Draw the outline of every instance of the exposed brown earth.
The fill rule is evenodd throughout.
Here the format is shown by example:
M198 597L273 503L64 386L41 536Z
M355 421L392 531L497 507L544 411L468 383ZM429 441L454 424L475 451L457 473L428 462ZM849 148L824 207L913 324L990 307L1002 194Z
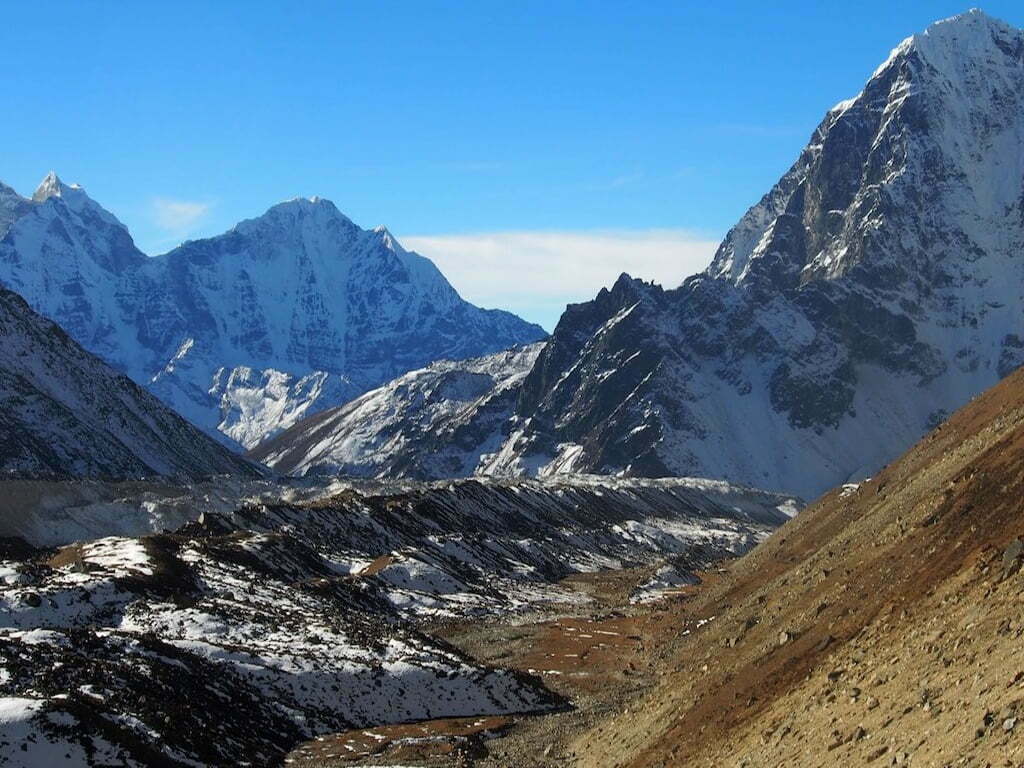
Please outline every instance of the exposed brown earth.
M308 742L290 753L287 763L291 766L415 765L434 766L472 765L481 768L526 767L571 764L571 744L576 737L652 687L665 671L663 650L685 624L685 602L701 587L683 587L670 599L642 606L629 606L628 597L634 586L650 577L653 567L572 575L562 583L590 596L594 602L574 615L539 615L515 622L451 621L430 626L429 633L452 643L486 665L509 667L540 676L551 689L573 702L572 708L549 715L502 718L502 726L466 729L467 724L488 723L496 718L434 720L402 726L367 729L334 735ZM704 584L712 584L723 576L718 572L703 575Z
M477 718L447 718L412 724L385 726L350 731L318 738L304 745L289 756L287 763L295 766L361 762L373 758L392 760L426 760L467 758L481 751L483 737L501 732L511 723L510 717L493 717Z
M670 640L670 669L659 685L628 704L630 715L612 714L574 741L579 766L817 766L829 764L1016 766L1024 762L1024 616L1024 580L1018 572L1024 523L1024 374L1018 372L971 403L867 484L828 494L731 568L727 578L698 592L686 609L693 617L716 618L697 632Z

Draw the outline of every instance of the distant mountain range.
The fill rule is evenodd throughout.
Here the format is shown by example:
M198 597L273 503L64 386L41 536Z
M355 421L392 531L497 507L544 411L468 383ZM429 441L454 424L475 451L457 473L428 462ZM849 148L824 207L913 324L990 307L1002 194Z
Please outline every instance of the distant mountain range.
M219 237L187 242L165 255L150 258L138 250L125 227L76 185L67 185L50 173L29 200L0 184L0 283L23 296L34 309L59 323L79 343L133 378L195 424L230 445L251 447L306 415L345 402L394 377L438 359L472 357L545 338L545 331L505 311L479 309L463 300L429 260L403 249L385 229L361 230L326 200L298 198L275 206L260 217L243 222Z
M490 387L477 373L479 362L455 367L480 389L435 387L456 375L451 367L427 369L365 396L361 402L288 429L263 456L271 465L303 472L337 471L434 477L452 472L546 475L571 472L706 476L813 497L840 482L870 475L966 401L1024 362L1024 33L973 10L903 41L872 76L861 94L830 109L791 169L729 232L709 268L671 291L624 276L590 302L569 307L528 373L522 374L522 356L507 356L507 375L486 366ZM439 429L423 429L448 412L459 416Z

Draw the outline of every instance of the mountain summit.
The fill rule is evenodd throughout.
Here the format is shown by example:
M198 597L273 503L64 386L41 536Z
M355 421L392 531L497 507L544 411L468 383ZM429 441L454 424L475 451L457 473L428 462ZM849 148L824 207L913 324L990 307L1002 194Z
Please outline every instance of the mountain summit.
M941 22L899 44L858 95L829 110L789 172L728 232L708 270L670 291L624 276L590 302L569 307L529 373L520 381L517 403L507 412L502 441L473 445L476 473L546 475L573 472L708 476L812 497L841 482L870 475L944 417L1024 361L1024 33L975 11ZM330 469L300 460L287 447L307 440L298 426L276 442L278 454L306 472ZM359 411L351 411L337 433L366 435L378 427L351 421ZM400 435L387 467L400 469L412 464ZM404 421L421 424L420 404L402 403ZM377 448L365 462L377 472L385 465ZM351 471L360 464L347 452L344 465Z
M469 357L544 338L544 331L507 312L480 309L463 300L428 259L403 249L386 230L362 230L327 200L299 198L279 204L217 237L187 242L165 255L149 258L138 251L123 225L76 186L67 186L50 173L30 201L24 201L0 244L0 282L22 295L38 311L62 324L73 338L126 373L211 434L250 447L304 415L343 402L402 373L444 357Z
M1024 40L1021 32L976 10L936 23L897 46L857 97L839 103L826 116L793 168L727 235L707 274L743 283L753 272L771 273L779 287L841 277L866 260L887 260L900 277L915 272L927 283L929 266L951 258L957 246L1003 252L1018 234L1020 175L1013 164L1023 151L1020 118ZM929 240L935 230L951 239L941 244ZM924 203L942 201L937 211ZM894 237L884 244L879 237Z

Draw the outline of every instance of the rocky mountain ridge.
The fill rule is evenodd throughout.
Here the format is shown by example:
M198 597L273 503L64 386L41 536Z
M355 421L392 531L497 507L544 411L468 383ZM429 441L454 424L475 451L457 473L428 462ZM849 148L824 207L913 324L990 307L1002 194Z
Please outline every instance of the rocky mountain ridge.
M175 530L138 537L112 536L55 548L37 548L19 538L0 539L0 755L8 766L69 765L278 765L298 743L335 731L434 718L551 711L566 706L536 675L482 665L421 630L427 619L507 616L545 607L564 610L588 598L558 583L564 575L675 558L680 575L751 548L801 507L797 499L706 481L577 479L549 481L487 479L362 491L350 487L303 503L265 500L209 511Z
M1024 587L1024 530L1019 512L1024 465L1024 372L1018 371L973 400L870 480L833 489L670 613L672 631L649 657L661 663L660 682L552 752L574 756L577 766L740 765L1014 765L1024 759L1020 730L1024 721L1024 675L1020 670L1019 649L1024 630L1019 609Z
M196 429L142 388L85 350L56 325L37 314L17 295L0 287L0 446L0 471L15 473L60 472L76 476L119 478L158 475L192 479L225 473L254 479L262 471Z
M541 342L463 361L440 361L409 373L342 406L304 420L280 436L261 444L249 456L274 468L279 473L297 475L338 475L427 479L473 475L482 454L499 449L506 436L506 424L515 407L519 389L545 344Z
M1024 361L1024 33L976 10L941 22L899 44L858 95L831 108L794 165L727 235L707 271L668 291L624 276L590 302L569 307L519 388L516 404L501 429L502 445L484 445L462 460L479 474L544 475L584 471L604 474L709 476L813 497L840 483L869 476L943 418ZM387 466L400 469L415 462L401 438ZM394 402L409 426L421 419L417 405ZM277 443L305 440L301 424ZM344 430L374 431L374 424L348 422ZM382 465L377 451L364 465Z

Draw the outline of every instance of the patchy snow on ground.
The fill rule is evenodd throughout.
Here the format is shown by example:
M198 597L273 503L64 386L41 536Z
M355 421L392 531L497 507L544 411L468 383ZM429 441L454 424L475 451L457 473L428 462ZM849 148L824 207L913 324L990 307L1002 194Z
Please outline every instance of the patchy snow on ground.
M0 543L0 695L7 703L0 724L0 765L200 765L274 764L298 742L333 731L426 719L545 711L565 704L535 677L482 667L419 630L425 620L506 616L510 618L547 607L563 610L589 598L558 582L576 572L672 561L649 591L667 588L720 558L741 553L787 519L790 497L692 480L547 479L543 480L474 480L380 485L343 483L249 495L236 507L210 504L175 530L124 536L125 527L147 531L152 522L146 507L123 506L123 516L93 518L90 527L100 538L43 549L7 538ZM42 511L26 529L48 542L72 529L50 524L64 513Z

